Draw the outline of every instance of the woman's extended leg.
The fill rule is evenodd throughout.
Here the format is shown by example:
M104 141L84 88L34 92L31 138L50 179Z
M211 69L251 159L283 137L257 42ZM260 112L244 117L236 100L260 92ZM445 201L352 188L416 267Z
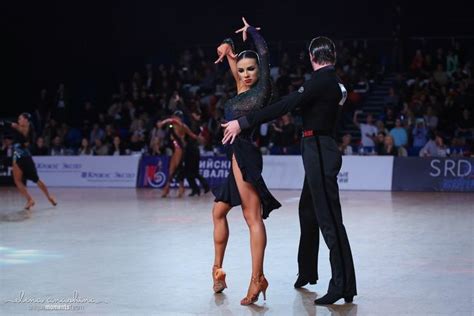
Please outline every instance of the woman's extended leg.
M232 161L232 169L239 192L242 203L243 214L249 228L250 236L250 241L252 261L252 278L249 287L247 297L243 299L241 303L245 305L252 303L257 299L260 291L265 292L266 288L268 285L263 275L263 267L264 255L266 244L266 232L261 213L261 204L260 199L254 187L249 183L245 182L234 155Z
M56 207L57 203L54 197L50 195L50 194L46 185L40 180L38 180L36 184L45 195L49 201L54 207L55 205Z
M228 222L226 217L231 208L229 204L222 202L215 202L213 208L212 212L214 227L214 243L215 251L214 266L222 267L225 251L227 243L229 236L229 231Z
M23 182L23 173L19 166L14 161L12 171L13 169L13 177L15 184L17 187L20 193L27 199L27 203L25 206L26 211L27 210L31 210L29 209L34 206L35 202L32 197L27 190L26 187Z
M214 227L214 244L215 252L214 263L212 273L214 283L213 287L214 291L218 293L223 291L226 287L225 278L225 274L222 269L223 262L226 248L229 236L229 229L227 219L227 215L231 208L229 204L222 202L215 202L213 208L212 212Z
M162 197L167 197L169 193L170 185L176 171L176 170L181 162L182 157L183 153L182 149L176 147L170 160L169 172L168 179L165 186L163 190Z

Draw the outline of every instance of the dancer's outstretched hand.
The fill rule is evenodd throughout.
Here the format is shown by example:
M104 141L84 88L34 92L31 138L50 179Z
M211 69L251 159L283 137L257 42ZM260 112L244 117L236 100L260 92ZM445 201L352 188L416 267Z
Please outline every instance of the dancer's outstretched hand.
M215 64L222 62L225 56L228 56L234 59L237 57L233 52L232 49L231 45L227 43L223 43L217 48L217 52L218 58L215 62Z
M235 32L235 33L239 33L242 32L243 40L244 41L246 41L247 37L247 30L250 26L244 17L242 17L242 20L244 24L244 27L241 28L236 31ZM260 30L260 27L255 27L256 30Z

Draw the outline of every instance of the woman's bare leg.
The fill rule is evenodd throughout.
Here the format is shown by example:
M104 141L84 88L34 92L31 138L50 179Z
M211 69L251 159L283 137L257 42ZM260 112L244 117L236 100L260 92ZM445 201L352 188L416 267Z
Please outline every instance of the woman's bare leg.
M24 185L22 180L23 174L22 170L19 167L16 163L13 163L13 167L12 169L13 173L13 177L15 184L17 187L20 193L21 194L27 199L27 203L25 207L25 209L29 210L35 203L34 199L32 197L27 190L25 185Z
M170 167L169 169L170 175L174 174L174 173L179 165L179 164L181 161L183 154L183 153L182 149L177 148L171 157L170 162Z
M244 181L238 163L233 155L232 162L232 168L241 199L243 214L249 228L250 236L250 241L252 260L252 276L257 277L263 275L263 269L264 255L266 244L266 232L261 213L261 204L260 199L255 189L251 184Z
M181 149L177 148L176 148L172 156L171 155L169 170L169 176L166 184L163 190L163 192L162 197L166 197L169 193L170 186L172 179L173 176L181 160L183 153Z
M214 240L215 255L214 262L214 266L222 267L225 251L227 244L229 236L229 231L228 222L226 217L231 208L229 204L222 202L215 202L213 208L212 212L214 227L214 234L213 232Z
M55 199L50 194L46 185L40 180L38 180L37 185L40 189L45 195L52 205L56 206L57 203Z
M219 293L223 291L227 286L225 280L226 275L222 267L226 248L229 236L229 229L227 219L226 217L231 207L229 204L222 202L215 202L212 212L213 213L214 233L214 245L215 251L214 264L212 268L213 287L214 293Z

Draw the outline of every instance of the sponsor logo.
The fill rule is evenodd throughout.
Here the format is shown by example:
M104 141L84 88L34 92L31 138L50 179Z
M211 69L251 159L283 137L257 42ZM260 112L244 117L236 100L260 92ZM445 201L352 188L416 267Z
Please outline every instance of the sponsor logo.
M148 185L154 188L159 188L165 185L167 178L166 174L162 171L161 172L162 166L162 162L160 159L157 164L158 165L150 165L146 166L145 173L146 174L145 181L146 181L145 186Z
M60 171L67 170L79 170L82 168L82 164L78 163L44 163L40 162L36 164L37 169L40 170L56 170Z
M474 187L474 175L471 161L463 159L454 160L452 159L433 159L430 164L430 170L429 174L432 178L436 178L442 180L439 184L442 191L472 191Z
M437 159L432 160L430 165L431 169L429 175L432 177L465 177L470 176L473 170L472 165L470 161L461 159L458 160L446 159L443 160Z
M62 169L67 170L77 170L82 168L82 164L76 163L63 163L62 165Z
M60 163L37 163L36 166L38 170L59 170Z
M222 160L209 159L205 160L201 160L199 164L199 168L202 169L230 169L231 167L231 161L227 160Z
M200 172L204 178L209 179L222 179L227 177L229 173L231 166L231 161L227 160L228 159L223 160L217 159L208 159L206 160L201 160L199 166Z
M202 176L207 179L212 178L225 178L228 176L229 172L228 170L214 170L204 169L206 170L202 170Z
M337 179L338 177L338 183L348 183L349 181L349 172L347 171L343 172L341 172L339 173Z
M82 178L91 179L115 179L113 180L120 179L133 179L136 175L132 173L114 172L107 173L101 172L93 172L87 171L89 172L81 172L81 176Z

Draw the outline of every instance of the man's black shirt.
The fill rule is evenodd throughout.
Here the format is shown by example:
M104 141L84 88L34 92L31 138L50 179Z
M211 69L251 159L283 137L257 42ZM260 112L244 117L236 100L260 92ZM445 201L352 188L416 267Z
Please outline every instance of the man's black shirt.
M347 94L346 90L337 76L333 65L328 65L313 72L311 79L307 81L296 91L290 94L277 102L267 106L261 110L250 113L238 119L239 124L241 129L245 129L276 118L298 107L300 110L303 122L303 130L310 130L323 131L335 135L335 129L339 111L346 98Z

